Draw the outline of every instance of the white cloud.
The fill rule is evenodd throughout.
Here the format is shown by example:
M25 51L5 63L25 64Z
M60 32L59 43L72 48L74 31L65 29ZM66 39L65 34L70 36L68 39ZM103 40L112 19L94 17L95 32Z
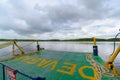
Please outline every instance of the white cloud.
M14 31L12 29L7 31L1 31L0 29L0 38L7 39L17 39L28 38L26 36L22 35L22 36L18 34Z
M94 37L92 36L101 37L113 37L119 29L120 27L120 22L119 18L120 18L119 14L120 12L120 8L118 5L119 0L109 0L111 1L105 0L99 0L101 1L95 0L74 0L72 1L66 0L21 0L1 0L0 3L0 28L0 32L1 34L4 33L3 35L0 35L1 38L30 38L49 39L66 39L88 37ZM12 33L12 37L11 35Z

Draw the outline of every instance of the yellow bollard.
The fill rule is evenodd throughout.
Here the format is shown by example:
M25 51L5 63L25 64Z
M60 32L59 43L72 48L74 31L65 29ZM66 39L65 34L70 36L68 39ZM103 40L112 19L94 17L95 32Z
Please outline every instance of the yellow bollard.
M98 48L96 44L96 39L97 38L93 37L93 42L94 40L93 45L93 54L94 56L98 56Z
M96 46L96 39L97 38L93 37L94 44L92 45Z

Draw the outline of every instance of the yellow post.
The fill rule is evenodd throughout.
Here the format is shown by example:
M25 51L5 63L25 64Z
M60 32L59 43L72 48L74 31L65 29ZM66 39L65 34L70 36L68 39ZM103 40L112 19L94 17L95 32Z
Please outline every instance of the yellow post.
M114 52L111 57L110 56L108 63L107 61L105 66L109 69L112 69L114 73L118 73L116 69L115 69L113 64L114 60L120 51L120 44L118 47Z
M12 50L13 53L13 57L14 55L14 42L13 44L13 48L12 46L13 52Z
M98 56L98 48L96 44L96 39L97 38L93 37L93 42L94 40L93 45L93 54L94 56Z
M37 39L37 45L39 45L38 41L39 42Z
M116 52L115 50L113 54L110 58L109 61L112 62L113 62L116 57L120 51L120 44L117 49L116 48Z
M16 46L21 52L21 54L25 54L25 53L22 48L23 47L20 47L14 40L14 43Z
M96 46L96 38L94 37L93 36L94 44L92 45Z

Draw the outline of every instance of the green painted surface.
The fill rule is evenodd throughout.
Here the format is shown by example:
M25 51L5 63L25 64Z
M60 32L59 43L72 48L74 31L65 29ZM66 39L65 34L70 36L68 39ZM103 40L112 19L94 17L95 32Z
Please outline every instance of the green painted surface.
M99 57L94 57L93 58L92 53L74 52L68 52L56 51L44 50L37 54L31 55L26 55L14 58L13 59L4 61L4 63L14 68L15 69L19 70L33 76L38 76L47 78L45 79L47 80L98 80L120 80L120 78L119 76L115 76L114 74L104 67L104 61ZM17 74L17 80L31 80L19 74ZM0 80L2 80L2 68L0 65ZM95 76L95 70L97 70L97 76Z

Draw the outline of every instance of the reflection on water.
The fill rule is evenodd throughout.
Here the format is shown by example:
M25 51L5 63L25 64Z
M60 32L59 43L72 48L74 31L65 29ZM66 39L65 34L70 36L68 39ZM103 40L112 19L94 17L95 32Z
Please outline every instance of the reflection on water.
M93 42L40 42L40 47L44 47L45 49L52 50L63 51L78 52L91 52L92 54L93 48L92 50L93 44ZM107 61L111 54L112 54L113 50L113 42L99 42L97 43L98 47L99 56L105 61ZM24 42L20 43L21 42L17 43L20 44L26 52L35 51L36 49L36 43L30 42L26 42L22 43ZM0 51L0 55L10 54L11 53L12 55L12 46L6 48L5 49L1 49ZM120 56L119 54L115 60L115 66L117 63L117 68L120 67L118 63L120 63ZM120 42L117 42L116 47L120 44ZM19 49L18 51L16 47L16 53L19 53Z

